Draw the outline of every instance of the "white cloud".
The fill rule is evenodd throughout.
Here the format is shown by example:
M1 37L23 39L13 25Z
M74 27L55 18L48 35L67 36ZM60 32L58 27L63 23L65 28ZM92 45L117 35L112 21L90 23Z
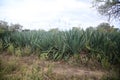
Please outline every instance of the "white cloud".
M5 19L10 22L17 23L19 23L26 27L23 28L37 29L41 28L42 29L48 29L58 27L63 29L67 29L73 27L71 26L76 26L80 24L84 24L89 26L91 22L90 21L90 20L94 21L94 14L97 19L97 17L94 10L93 12L91 8L90 10L91 3L82 1L80 0L61 0L5 0L5 6L4 4L1 8L0 6L0 10L1 16L0 14L0 19ZM99 20L98 21L99 23Z

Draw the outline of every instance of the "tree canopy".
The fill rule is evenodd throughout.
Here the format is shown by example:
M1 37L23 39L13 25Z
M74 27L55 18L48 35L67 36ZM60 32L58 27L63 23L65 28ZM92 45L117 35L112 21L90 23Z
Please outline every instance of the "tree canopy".
M102 22L104 23L100 23L97 27L96 26L97 30L104 32L111 32L115 31L115 32L119 30L118 28L114 28L113 24L112 26L108 23Z
M2 30L9 31L17 31L21 30L23 26L19 24L14 24L8 25L8 22L0 20L0 31L4 31Z
M96 7L99 13L108 17L108 20L114 19L118 19L120 22L120 0L94 0L94 7Z

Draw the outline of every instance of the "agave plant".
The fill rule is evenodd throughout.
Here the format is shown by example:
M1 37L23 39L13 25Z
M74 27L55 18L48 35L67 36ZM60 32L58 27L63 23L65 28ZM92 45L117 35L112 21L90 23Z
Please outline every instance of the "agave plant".
M36 31L32 31L16 32L10 34L12 35L7 36L7 35L2 38L1 40L4 44L1 45L5 47L3 48L10 46L7 44L12 43L16 49L17 47L22 48L29 46L31 50L31 53L33 53L35 52L40 54L45 53L47 53L48 58L55 60L65 59L70 57L71 56L75 54L80 54L85 50L87 50L89 54L89 57L92 56L92 55L98 57L102 62L102 59L108 59L109 62L114 63L120 63L120 35L120 31L104 32L95 29L91 30L92 29L83 30L79 28L73 28L73 29L66 31L61 31L57 30L47 31L40 30Z

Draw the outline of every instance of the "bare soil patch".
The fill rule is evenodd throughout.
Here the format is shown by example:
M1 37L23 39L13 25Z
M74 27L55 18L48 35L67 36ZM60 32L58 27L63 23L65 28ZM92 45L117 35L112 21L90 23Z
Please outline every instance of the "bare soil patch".
M18 64L21 66L25 65L29 70L29 67L34 65L35 64L40 65L38 66L42 67L43 70L46 71L48 70L48 66L51 65L52 65L52 73L53 73L57 75L61 75L69 77L73 76L77 76L81 77L79 76L84 77L97 77L95 78L99 79L103 76L106 75L107 72L102 70L90 70L89 68L81 67L75 67L68 65L65 63L57 62L49 61L41 60L36 56L34 55L22 57L18 57L4 54L0 54L0 58L4 59L2 60L11 61L9 60L13 59L17 60Z

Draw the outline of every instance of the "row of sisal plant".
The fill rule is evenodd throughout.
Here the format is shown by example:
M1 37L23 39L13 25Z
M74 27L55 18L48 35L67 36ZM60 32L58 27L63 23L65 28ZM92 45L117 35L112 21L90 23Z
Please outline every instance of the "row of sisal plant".
M89 55L89 57L94 56L98 58L99 60L106 59L110 62L113 63L120 63L120 31L105 32L93 29L92 31L91 29L83 30L78 28L74 28L68 31L61 31L57 30L49 31L45 31L41 30L37 31L30 31L16 32L12 33L9 37L5 37L3 38L4 42L13 44L15 48L19 47L22 48L28 46L31 48L31 53L33 53L35 52L40 54L45 53L46 53L49 58L49 59L58 60L62 59L66 59L75 54L79 54L78 55L83 53Z

